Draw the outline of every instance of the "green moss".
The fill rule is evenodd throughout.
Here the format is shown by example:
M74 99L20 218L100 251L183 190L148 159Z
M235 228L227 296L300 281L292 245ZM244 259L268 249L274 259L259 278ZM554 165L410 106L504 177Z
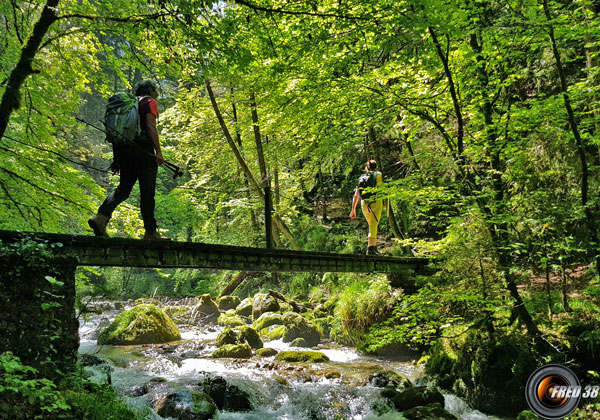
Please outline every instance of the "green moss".
M240 340L246 341L252 348L257 349L263 347L263 343L258 334L256 330L248 326L237 327L236 330L239 334Z
M222 313L219 317L217 321L218 325L226 327L232 327L241 326L245 325L244 321L237 315L236 314Z
M272 348L261 348L256 350L256 355L263 357L268 357L275 356L278 352L278 351Z
M216 303L218 307L220 310L224 310L235 309L241 302L240 298L238 296L234 296L226 295L228 296L223 296L219 298L218 298Z
M118 315L112 324L99 335L98 340L98 344L128 345L136 344L162 343L181 339L180 332L175 324L162 310L151 304L144 304L135 307Z
M302 316L292 312L288 312L283 315L282 319L286 329L282 338L284 342L290 342L299 337L303 338L306 342L306 347L313 347L320 343L320 334L317 328L303 317Z
M217 347L221 347L230 344L240 344L240 340L239 336L235 331L230 328L225 328L222 332L218 334L216 341Z
M285 332L286 328L285 326L281 325L273 325L271 326L263 329L259 332L261 336L268 338L270 340L276 340L281 338Z
M525 385L530 375L541 363L540 357L521 333L497 330L493 337L478 331L471 331L457 338L456 342L439 343L431 348L431 356L428 361L426 369L428 373L439 375L438 380L439 385L451 389L475 408L492 414L515 415L528 406L525 400ZM451 347L453 352L446 352L447 347Z
M259 331L272 325L283 324L282 317L281 315L277 313L268 312L262 314L257 320L253 322L252 327L258 331Z
M430 405L415 407L404 411L403 414L408 420L452 420L457 419L457 417L445 410L440 403L435 403Z
M213 358L249 358L252 356L252 352L251 348L249 344L245 342L241 344L226 344L216 350L212 355Z
M237 314L241 316L251 316L252 314L253 299L251 298L245 298L235 309Z
M294 362L308 362L317 363L326 362L330 359L324 354L320 352L314 351L284 351L277 354L275 358L279 361Z

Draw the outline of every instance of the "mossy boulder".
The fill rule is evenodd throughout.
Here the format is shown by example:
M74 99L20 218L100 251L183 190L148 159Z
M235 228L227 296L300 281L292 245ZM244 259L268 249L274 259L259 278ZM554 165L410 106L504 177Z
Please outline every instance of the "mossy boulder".
M270 357L274 356L279 353L278 352L276 349L270 348L261 348L256 350L256 355L263 357Z
M458 418L452 414L444 409L442 405L438 403L434 403L426 406L421 406L410 409L403 411L404 417L409 420L455 420Z
M369 374L365 381L370 385L381 388L392 387L401 390L412 387L412 384L409 378L403 374L390 370L377 370Z
M509 416L514 416L528 407L525 398L525 385L530 375L541 363L533 347L521 333L504 333L500 331L491 338L485 333L477 331L472 331L454 340L443 340L432 347L425 371L437 377L440 386L450 389L458 396L465 399L470 406L488 413Z
M270 327L264 328L259 331L260 336L266 337L267 339L272 340L276 340L282 338L286 330L286 327L282 325L271 325Z
M237 296L226 295L228 296L223 296L219 298L218 298L216 303L219 309L225 311L232 309L234 309L241 303L241 299Z
M335 320L333 316L328 316L323 318L315 318L312 322L320 333L322 337L329 338L331 333L331 329L333 324Z
M133 307L133 308L118 315L111 325L106 329L102 331L98 338L98 344L125 345L146 344L163 343L180 339L181 335L176 325L162 310L151 304L146 304Z
M240 342L244 341L248 343L253 349L258 349L263 347L263 343L259 335L256 330L248 326L242 326L235 329L239 333Z
M245 323L240 316L238 316L234 311L232 315L229 311L225 313L221 313L217 321L218 325L226 327L232 327L241 326L245 325Z
M248 343L245 342L241 344L226 344L216 350L212 355L213 358L248 358L252 357L252 349Z
M217 347L221 347L228 344L240 344L239 336L233 329L229 328L225 328L222 332L219 333L217 337L216 342Z
M251 298L247 298L243 300L242 300L240 304L235 308L237 314L244 317L248 317L252 315L253 299Z
M212 398L219 409L236 412L241 412L250 411L252 407L250 400L250 395L235 385L228 384L224 378L218 376L213 378L206 378L200 385L204 392Z
M282 351L275 356L275 359L279 361L292 362L305 362L320 363L329 361L329 358L324 354L320 352L314 351Z
M217 406L210 396L205 393L191 390L186 390L165 395L158 399L154 407L155 411L162 417L171 417L180 420L206 420L213 419L217 412Z
M252 307L252 319L257 320L263 313L268 312L276 312L280 310L280 306L278 300L270 294L259 294L255 296Z
M267 312L262 314L259 318L252 323L252 327L258 331L259 331L272 325L282 325L283 323L281 314L271 312Z
M300 337L304 339L307 347L312 347L318 345L321 339L320 333L316 327L299 314L292 312L286 312L281 319L286 328L282 338L283 342L289 343L295 339Z
M293 347L309 347L304 339L305 338L299 337L290 342L290 346Z
M444 404L444 396L436 389L428 387L411 387L399 392L394 387L388 387L381 391L381 396L391 401L397 410L400 411L408 410L415 407L438 403L442 405Z
M215 322L218 318L220 314L219 309L208 293L203 295L199 296L197 305L193 309L193 311L196 315L196 317L199 317L209 322Z

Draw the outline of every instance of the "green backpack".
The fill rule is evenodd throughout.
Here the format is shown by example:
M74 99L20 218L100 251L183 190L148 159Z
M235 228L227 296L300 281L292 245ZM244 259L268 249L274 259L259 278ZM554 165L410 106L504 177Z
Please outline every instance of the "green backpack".
M370 192L364 192L363 189L366 188L374 188L377 184L377 178L380 172L373 171L369 171L364 173L360 176L358 181L357 188L359 189L360 195L363 200L368 200L372 197L374 193Z
M139 101L145 97L138 99L135 95L125 92L120 92L109 98L105 114L104 123L107 135L106 140L115 146L117 146L133 142L141 133L139 110Z

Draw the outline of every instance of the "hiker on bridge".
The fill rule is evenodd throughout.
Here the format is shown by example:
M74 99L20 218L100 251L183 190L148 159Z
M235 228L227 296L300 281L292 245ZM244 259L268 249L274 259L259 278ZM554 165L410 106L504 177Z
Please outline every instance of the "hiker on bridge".
M367 221L369 227L367 255L381 255L377 249L377 236L378 226L381 216L383 208L383 200L377 200L373 197L374 193L363 191L366 188L372 188L382 181L382 173L376 171L377 165L376 160L369 160L366 164L364 172L359 178L352 202L352 209L349 217L353 220L356 216L356 207L360 198L362 212Z
M163 239L170 239L160 235L157 230L157 224L154 216L155 204L155 192L158 166L163 164L164 160L161 150L156 123L158 116L158 107L156 99L158 95L156 85L150 81L143 81L136 87L135 94L138 100L139 121L141 133L131 142L124 142L120 144L114 144L114 160L110 168L115 173L120 173L120 184L105 200L99 208L97 214L88 220L88 224L93 230L95 235L107 237L106 226L113 212L117 206L128 198L136 182L139 182L140 198L140 208L145 230L144 239L158 240Z

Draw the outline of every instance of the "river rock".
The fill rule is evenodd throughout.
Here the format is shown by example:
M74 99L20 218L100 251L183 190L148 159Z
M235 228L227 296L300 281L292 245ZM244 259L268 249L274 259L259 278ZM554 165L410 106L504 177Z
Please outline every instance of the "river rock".
M308 346L304 338L300 337L298 337L291 341L290 344L291 347L311 347L309 346Z
M212 420L217 412L217 406L210 396L202 392L190 390L186 390L165 395L158 400L155 405L155 411L162 417L171 417L177 420Z
M192 310L196 317L200 317L205 319L209 322L215 322L218 318L220 314L219 309L208 293L203 295L199 296L198 304Z
M391 370L379 370L370 374L367 378L367 384L377 387L381 388L392 387L398 390L402 390L413 386L409 378L402 374Z
M228 344L239 344L240 342L239 335L235 331L230 328L225 328L222 332L218 334L216 341L217 347L221 347Z
M320 352L314 351L282 351L275 356L275 359L279 361L292 362L308 362L319 363L329 361L329 358L324 354Z
M232 327L241 326L245 325L245 323L240 316L237 315L234 310L233 313L229 312L222 313L219 317L217 321L218 325L226 327Z
M306 347L313 347L319 344L321 336L317 328L303 317L297 313L291 312L287 312L281 317L286 328L282 338L283 342L288 343L299 337L303 338L306 343Z
M252 349L248 343L245 342L241 344L226 344L216 350L212 355L213 358L248 358L252 357Z
M444 397L438 390L428 387L414 387L408 388L400 392L391 387L388 387L381 391L381 396L390 400L398 411L404 411L415 407L438 403L442 405L444 404Z
M278 313L271 312L267 312L262 314L259 318L252 323L252 327L258 331L259 331L272 325L283 325L282 315Z
M252 315L253 302L253 298L245 298L235 309L237 314L244 317L248 317Z
M175 324L162 310L151 304L143 304L135 307L118 315L111 325L101 333L98 339L98 344L128 345L139 344L147 344L162 343L181 339L180 332Z
M79 353L78 356L79 362L80 362L82 366L96 366L98 365L107 364L107 362L99 357L93 354L89 353Z
M426 406L421 406L406 410L403 411L403 415L406 419L411 420L455 420L458 418L443 408L442 405L438 403L434 403Z
M257 294L254 299L252 309L252 319L257 320L263 313L268 312L276 312L280 310L279 302L276 298L268 294Z
M247 326L242 326L235 329L239 333L240 342L244 341L248 343L252 349L258 349L263 347L263 343L259 335L256 330L251 327Z
M273 325L271 326L263 329L259 331L259 335L262 337L266 338L266 341L278 340L282 337L285 331L285 326L281 325Z
M234 385L228 384L224 378L217 376L218 377L205 379L201 385L202 390L211 397L219 409L236 412L250 411L252 408L249 395L238 387Z
M217 299L217 305L220 310L226 311L231 309L235 309L241 302L241 299L237 296L226 295L221 297Z
M279 352L275 349L271 348L261 348L256 350L256 355L263 357L270 357L274 356Z

